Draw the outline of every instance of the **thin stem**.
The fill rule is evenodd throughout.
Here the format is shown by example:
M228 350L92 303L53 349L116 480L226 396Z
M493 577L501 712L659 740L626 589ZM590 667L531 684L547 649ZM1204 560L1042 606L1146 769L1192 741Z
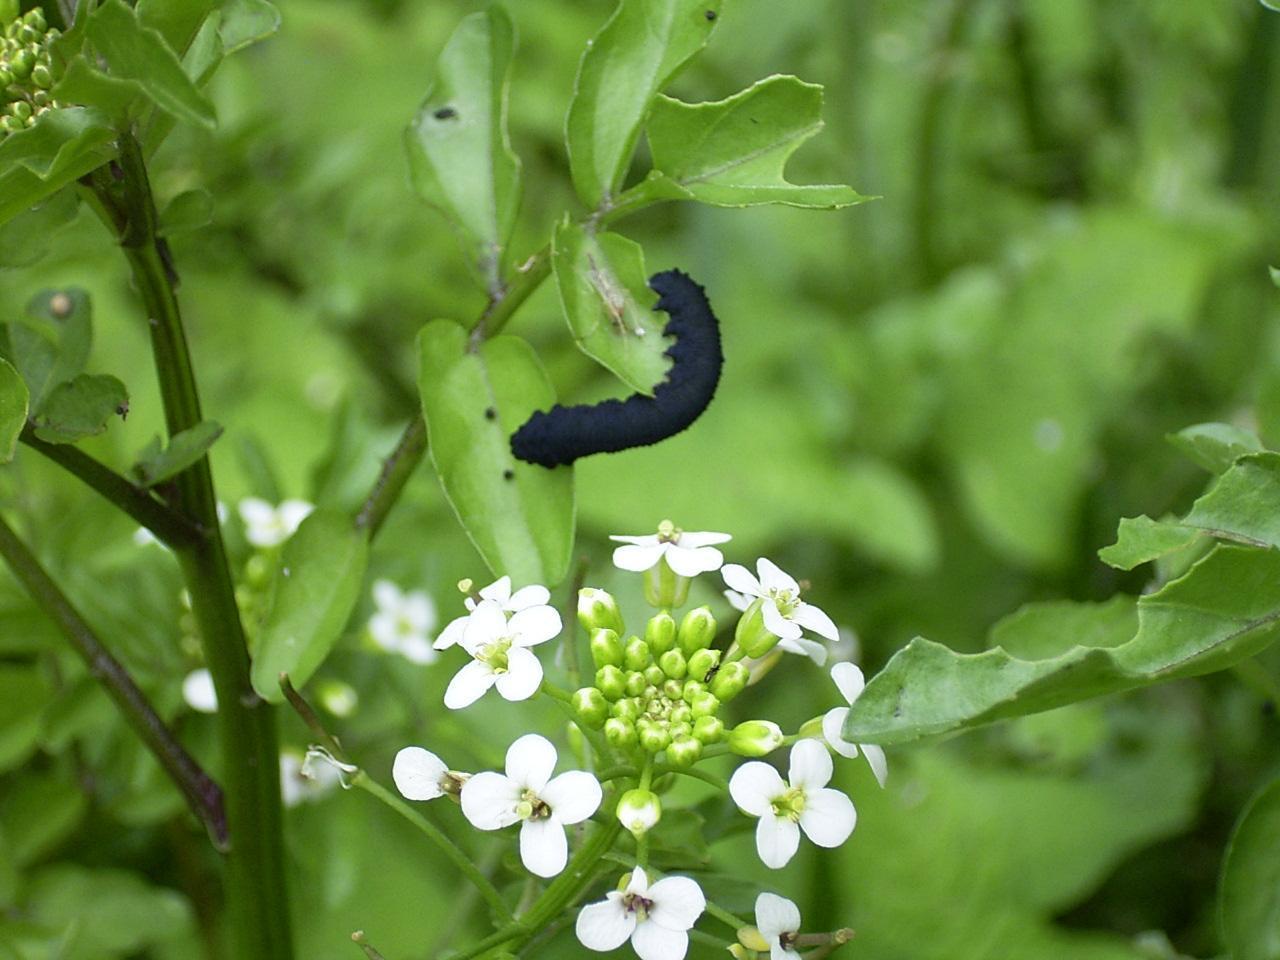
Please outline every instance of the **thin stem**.
M516 921L502 927L489 936L460 952L448 955L448 960L468 960L496 947L502 946L520 937L527 935L526 927L522 922Z
M354 943L360 947L368 960L385 960L382 954L367 942L365 935L363 931L356 931L351 934L351 938Z
M538 900L520 920L527 931L539 932L568 906L576 902L594 878L596 867L612 847L623 825L614 817L610 817L606 823L597 825L592 834L572 858L566 868L547 888ZM525 940L531 934L525 933Z
M563 634L563 647L565 654L565 667L571 688L577 689L581 682L578 645L578 624L576 614L578 594L584 585L590 561L585 556L580 558L571 581L562 621L567 625Z
M195 815L203 822L216 846L224 850L229 839L221 789L178 742L132 679L125 667L111 655L91 628L11 528L0 517L0 555L37 603L54 621L79 654L91 673L105 688L118 708L184 796Z
M426 425L420 412L406 427L395 448L386 459L378 477L355 518L356 529L366 530L370 539L376 536L391 509L397 501L409 479L420 462L427 449L427 438Z
M152 533L171 548L192 543L201 536L201 531L184 516L163 502L71 444L51 444L38 438L29 424L23 430L20 438L23 443L65 469Z
M216 510L216 497L207 455L174 478L176 507L203 529L202 538L175 551L185 581L219 703L218 721L224 764L224 784L231 841L224 878L230 919L232 954L240 960L289 960L294 955L285 875L278 751L274 713L254 692L249 677L250 662ZM167 245L157 233L157 215L142 152L131 133L120 136L118 165L97 169L88 180L95 197L94 207L118 238L146 313L169 437L197 425L202 419L196 382L176 292L177 277Z

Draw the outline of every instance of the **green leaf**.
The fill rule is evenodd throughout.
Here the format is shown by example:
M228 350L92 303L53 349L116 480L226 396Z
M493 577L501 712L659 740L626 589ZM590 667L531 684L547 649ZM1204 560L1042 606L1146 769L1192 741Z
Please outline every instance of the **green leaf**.
M1069 601L1051 601L1029 604L999 621L991 630L989 646L1002 648L1012 656L1027 660L1041 660L1057 656L1076 646L1095 648L1115 647L1131 638L1138 628L1136 601L1131 596L1118 595L1100 603L1077 603Z
M160 214L159 225L159 234L168 237L177 236L195 231L211 223L213 218L213 199L210 193L202 189L194 189L179 194L171 200Z
M471 260L491 291L499 288L503 263L520 200L520 162L510 148L507 130L507 102L508 80L515 40L511 19L502 7L496 6L467 17L460 23L441 53L435 77L405 137L413 185L421 197L444 215L463 237Z
M1191 426L1167 437L1170 443L1199 465L1214 473L1223 473L1241 456L1264 450L1263 444L1254 433L1232 425L1221 423L1204 423Z
M566 137L573 182L580 199L593 210L612 197L622 184L643 125L655 97L706 44L717 21L722 0L621 0L613 15L587 47L580 64L566 126Z
M271 603L252 664L251 679L255 690L267 701L278 704L283 699L278 680L280 673L287 673L294 684L300 688L323 662L341 634L359 598L368 556L368 543L363 534L355 529L350 517L336 510L318 509L308 516L283 548L273 584Z
M1029 661L998 647L978 654L958 654L939 644L918 637L897 653L867 687L851 709L844 733L854 742L898 743L980 725L999 719L1043 711L1085 699L1226 668L1259 652L1280 636L1280 553L1222 544L1193 566L1185 576L1138 600L1138 630L1129 640L1123 637L1115 611L1094 607L1098 629L1084 635L1088 641L1054 656Z
M111 77L137 81L150 99L161 109L178 119L208 128L215 127L216 119L212 105L184 71L178 56L158 31L141 25L133 10L118 0L108 0L92 13L87 22L87 35L109 65Z
M1260 0L1263 6L1271 10L1280 12L1280 0ZM1278 281L1278 285L1280 285L1280 281Z
M74 220L79 208L79 200L74 188L63 187L42 202L18 214L0 226L0 268L30 266L47 255L62 228Z
M651 396L655 385L665 377L671 361L663 355L670 344L662 334L666 319L652 310L658 296L648 287L643 251L638 244L615 233L593 233L566 218L556 229L553 240L553 268L563 309L578 347L637 391Z
M108 161L114 156L114 132L101 112L87 107L68 107L47 112L32 126L16 133L8 134L0 143L0 223L4 223L34 206L63 187Z
M1223 939L1232 960L1278 960L1280 954L1280 875L1280 779L1275 779L1252 798L1237 823L1227 849L1219 890L1219 917Z
M222 5L220 0L138 0L135 6L138 21L143 27L155 29L161 35L168 46L179 54L184 53L207 18Z
M150 487L174 477L202 458L223 432L222 426L213 421L203 421L197 425L174 436L165 447L158 436L139 454L139 460L132 468L132 472L142 486Z
M126 119L135 103L145 94L141 81L113 77L95 67L86 56L81 54L72 59L51 94L61 100L98 108L109 116L118 120Z
M57 357L48 375L52 385L68 381L82 373L88 361L92 345L92 309L88 292L81 288L70 288L41 290L29 301L26 308L27 317L50 333L57 345Z
M793 152L823 128L821 117L823 88L787 75L768 78L723 101L690 105L661 95L655 101L646 131L653 155L654 170L644 189L719 206L737 207L773 203L802 207L832 209L869 200L845 185L797 185L787 182L784 169Z
M67 838L80 822L88 806L85 794L73 783L56 776L29 771L23 777L15 779L0 803L0 822L4 835L10 839L8 853L19 866L24 867L36 861Z
M279 30L281 19L278 9L267 0L229 0L221 7L221 19L218 31L221 39L224 55L229 55L268 38Z
M1117 542L1098 551L1098 557L1111 566L1123 570L1129 570L1191 544L1202 535L1200 531L1175 522L1153 520L1145 515L1134 518L1124 518L1120 521Z
M1214 483L1210 490L1195 502L1184 520L1186 525L1200 528L1216 537L1237 540L1259 546L1280 547L1280 453L1266 452L1242 457Z
M104 432L112 415L126 416L128 411L128 393L123 384L114 376L81 374L68 382L59 384L49 394L32 420L37 437L51 443L74 443L81 439Z
M0 464L9 463L13 458L19 436L26 421L29 397L27 387L18 371L7 361L0 359Z
M0 773L22 765L36 749L40 732L41 712L52 696L52 689L41 671L28 665L0 664Z
M438 319L426 325L418 336L420 363L419 387L428 431L431 458L448 500L478 551L495 574L509 574L517 584L539 583L551 586L563 579L570 561L574 531L573 468L548 469L514 459L508 440L535 410L546 410L555 403L554 391L532 348L518 337L500 336L485 341L475 350L470 349L468 332L452 321Z
M24 914L45 925L75 934L75 949L65 956L103 958L149 954L148 946L163 943L187 932L193 924L192 910L187 900L174 891L149 885L142 877L125 871L105 868L90 869L78 865L58 864L46 868L31 878Z

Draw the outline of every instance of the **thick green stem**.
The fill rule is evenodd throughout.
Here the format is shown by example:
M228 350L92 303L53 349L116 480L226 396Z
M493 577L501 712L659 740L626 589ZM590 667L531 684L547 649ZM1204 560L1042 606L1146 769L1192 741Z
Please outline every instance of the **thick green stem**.
M249 679L249 656L216 512L216 498L207 456L174 478L177 507L203 530L202 538L175 551L192 601L192 607L219 702L218 719L224 766L223 776L230 836L224 879L230 926L230 953L238 960L290 960L293 951L285 876L277 741L273 710L255 694ZM130 133L121 137L118 169L96 171L91 182L98 209L118 237L146 312L168 431L171 437L201 422L200 402L175 288L177 281L166 243L156 233L157 216L141 150Z
M406 427L396 447L384 462L383 467L374 485L355 518L356 528L367 531L367 535L371 540L377 533L427 449L427 433L424 419L420 413Z
M229 839L221 789L176 740L123 665L112 656L91 628L11 528L0 517L0 555L37 603L58 626L83 660L90 672L105 688L118 708L184 796L196 816L203 822L216 846L224 848Z
M566 868L549 886L520 921L527 932L523 936L524 940L539 932L565 909L575 903L594 879L597 865L612 847L622 828L621 823L611 815L605 823L596 825L591 835L570 861Z

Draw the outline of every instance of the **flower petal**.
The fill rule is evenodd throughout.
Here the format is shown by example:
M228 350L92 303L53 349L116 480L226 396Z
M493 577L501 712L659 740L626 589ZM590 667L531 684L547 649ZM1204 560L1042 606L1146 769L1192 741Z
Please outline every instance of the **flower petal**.
M481 830L496 830L515 823L520 819L515 809L522 793L521 785L507 777L492 771L484 771L471 776L462 787L460 798L463 814L472 825Z
M540 877L547 878L555 876L563 871L567 863L568 844L564 825L554 816L543 820L524 820L520 833L520 852L522 863L532 873Z
M791 749L788 780L792 788L801 788L807 792L825 787L832 777L833 771L833 763L825 745L814 739L799 740Z
M248 527L260 527L270 525L274 525L276 517L275 510L267 501L259 498L250 497L241 500L237 505L237 509L244 524Z
M642 572L655 566L666 552L668 547L666 543L650 545L627 545L616 548L613 553L612 561L614 565L620 569L632 572Z
M799 594L799 586L796 580L767 558L762 557L757 560L757 570L760 582L766 592L775 591L788 591L794 594Z
M378 610L370 619L368 627L370 637L379 648L388 652L396 650L400 644L399 626L397 618L394 613L386 610Z
M218 701L211 673L208 669L200 668L189 673L184 679L182 685L182 694L185 701L193 710L204 713L216 713L218 709Z
M507 776L523 789L529 789L539 794L548 783L557 761L557 751L548 739L538 734L526 734L513 742L506 752L505 767Z
M680 576L692 578L702 573L718 570L723 564L723 553L713 547L704 547L692 549L672 544L666 552L666 561L673 571Z
M474 654L482 647L507 635L507 618L500 605L494 601L482 601L471 614L465 626L461 643L467 651Z
M511 597L511 580L509 576L504 575L494 582L479 590L479 596L484 600L490 600L495 602L501 607L506 607Z
M629 876L625 892L629 894L638 894L647 898L649 887L649 883L647 875L643 868L637 865Z
M508 611L517 612L532 607L546 605L550 602L550 592L545 586L537 585L528 585L514 592L506 604Z
M649 914L649 919L663 927L674 930L687 930L693 926L706 907L706 899L698 884L690 878L681 876L668 876L654 884L649 890L648 897L653 904Z
M883 748L873 744L860 745L864 756L872 770L880 786L884 788L887 778L887 760Z
M761 604L761 611L765 628L780 639L793 640L800 638L802 633L802 628L797 624L785 618L779 611L775 600L766 597Z
M826 648L823 644L805 637L801 636L792 639L781 639L777 647L787 652L804 656L812 660L819 666L824 666L828 656Z
M615 949L625 943L636 928L635 915L626 911L617 892L611 892L606 900L585 906L578 914L575 927L576 936L582 945L593 951L604 952Z
M835 624L827 614L815 605L804 602L800 602L791 615L791 619L802 627L833 642L838 641L839 637L839 631Z
M424 665L435 662L439 657L438 653L433 647L426 636L420 635L414 635L401 640L398 651L404 658L415 664Z
M726 564L719 570L727 587L738 593L750 597L758 597L764 594L761 585L745 566L737 564Z
M279 521L284 529L286 539L293 534L310 513L314 511L314 505L306 501L294 499L288 499L279 504L277 511Z
M855 758L858 754L858 749L856 745L843 739L842 732L844 721L849 712L849 707L837 707L828 711L822 718L822 733L828 745L836 752L846 758Z
M530 647L547 641L557 636L563 628L561 616L554 607L547 605L540 605L520 610L512 615L507 630L507 635L511 637L514 645L522 647Z
M758 821L756 832L757 851L762 862L772 869L780 869L788 863L798 849L800 834L800 830L796 823L788 818L777 817L771 811Z
M860 695L865 686L865 679L862 671L857 665L850 662L841 662L834 665L831 669L831 676L844 699L851 705Z
M394 614L399 611L403 595L399 588L391 581L384 579L379 579L373 583L372 592L375 604L379 610Z
M404 596L400 614L417 633L425 633L435 626L437 619L437 615L434 603L428 595L420 591L414 591Z
M682 930L674 930L660 925L655 922L649 921L638 924L631 938L632 946L640 960L683 960L688 950L688 934Z
M776 770L768 764L758 761L750 761L739 767L731 777L729 785L731 796L737 806L751 816L762 816L771 811L771 800L786 791L787 787Z
M449 683L444 696L444 705L449 709L462 709L475 702L496 682L497 678L488 664L473 660L458 671Z
M565 824L575 824L587 819L596 812L602 801L602 789L598 781L592 774L582 771L568 771L550 780L539 792L541 799L551 808L555 818Z
M438 650L446 649L462 641L470 615L465 615L454 619L444 628L434 642L433 647Z
M795 933L799 931L801 923L801 917L798 907L794 902L770 892L761 892L757 897L754 910L757 930L769 941L776 941L782 933Z
M723 533L700 531L702 532L685 531L680 534L677 543L679 547L695 549L703 547L712 546L728 542L732 539L731 535Z
M644 546L658 545L661 542L656 534L638 536L630 535L610 535L609 539L616 542Z
M725 589L722 593L732 608L740 612L745 612L752 602L751 598L743 594L733 590Z
M392 774L396 787L402 795L411 800L426 801L442 796L444 792L441 783L448 770L446 764L437 756L421 747L411 746L400 750L395 757Z
M819 846L827 848L837 847L847 839L856 825L856 811L852 802L845 794L833 789L820 789L815 791L806 791L805 809L800 816L800 826L812 842Z
M529 650L519 647L512 647L507 651L508 667L507 672L497 675L496 683L499 694L506 700L514 702L528 699L538 690L544 675L543 668L537 657Z

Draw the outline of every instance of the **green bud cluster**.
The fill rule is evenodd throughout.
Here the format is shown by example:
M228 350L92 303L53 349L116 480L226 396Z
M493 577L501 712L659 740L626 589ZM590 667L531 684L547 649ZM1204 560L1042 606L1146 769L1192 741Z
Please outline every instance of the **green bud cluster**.
M624 641L618 629L622 621L610 608L613 599L594 591L586 604L598 615L582 617L589 628L589 647L596 671L593 685L577 690L572 699L578 718L591 729L603 730L607 740L617 749L652 754L665 752L670 763L688 766L700 759L704 748L724 737L724 724L718 715L721 704L737 696L747 684L747 669L741 663L720 664L721 652L710 647L716 632L716 621L706 606L689 611L678 624L666 610L648 620L643 637L632 635Z
M52 54L52 46L61 34L56 28L49 28L41 8L35 8L6 24L0 42L0 122L0 138L31 126L45 113L62 105L52 98L50 91L59 77Z

